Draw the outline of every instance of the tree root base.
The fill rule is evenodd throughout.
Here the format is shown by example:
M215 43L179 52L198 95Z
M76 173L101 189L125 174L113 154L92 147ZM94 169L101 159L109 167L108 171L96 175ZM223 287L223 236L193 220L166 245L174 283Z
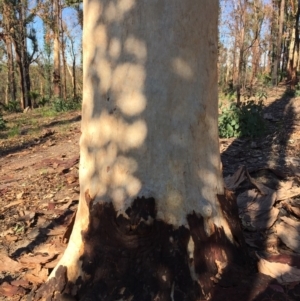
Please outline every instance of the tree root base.
M156 219L155 200L142 198L135 200L132 206L125 211L129 219L121 215L117 216L112 204L93 204L93 200L87 198L87 202L90 209L89 225L87 231L83 232L84 251L81 257L84 279L80 278L74 283L69 282L67 278L67 267L59 266L56 272L56 277L50 279L35 293L34 300L74 300L87 301L98 300L113 301L117 300L146 301L158 300L163 301L175 301L213 299L214 291L219 287L229 287L238 285L246 271L250 270L249 265L250 259L247 253L237 213L235 200L231 194L227 194L218 198L234 238L234 243L228 240L222 228L215 227L213 234L208 237L205 231L203 219L194 213L188 216L189 229L182 226L176 229L171 225Z

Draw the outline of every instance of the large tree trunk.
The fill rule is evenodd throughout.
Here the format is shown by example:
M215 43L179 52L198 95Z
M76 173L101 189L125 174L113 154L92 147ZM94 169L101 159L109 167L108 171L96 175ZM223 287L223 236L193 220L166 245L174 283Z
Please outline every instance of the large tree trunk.
M247 261L234 199L224 192L219 151L217 121L218 108L217 99L217 38L218 0L130 1L123 2L86 0L84 4L84 79L80 171L80 201L72 234L64 255L46 283L34 296L37 300L45 296L50 300L62 300L62 294L76 296L77 300L110 300L197 300L211 297L213 285L217 282L226 285L239 280L240 275L238 267L245 267Z

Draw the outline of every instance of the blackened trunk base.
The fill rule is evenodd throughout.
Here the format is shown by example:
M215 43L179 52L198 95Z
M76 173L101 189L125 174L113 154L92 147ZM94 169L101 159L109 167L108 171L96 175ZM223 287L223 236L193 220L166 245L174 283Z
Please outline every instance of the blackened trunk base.
M233 244L227 238L222 228L215 228L214 234L209 237L205 234L203 218L194 213L188 216L189 229L183 226L176 229L172 226L156 219L155 200L142 198L135 200L131 208L126 211L129 218L125 218L121 215L117 216L112 204L94 204L87 194L86 200L90 209L90 220L88 230L82 234L84 243L84 252L81 258L82 262L82 269L87 276L85 281L77 279L76 283L69 283L67 277L67 268L62 266L57 269L56 277L51 279L38 290L33 298L35 300L78 300L85 301L98 300L113 301L117 300L148 301L156 300L165 301L190 301L208 299L213 299L214 291L219 287L229 287L237 285L249 270L249 263L250 259L247 254L237 213L236 202L232 195L226 192L226 196L219 196L219 202L232 231L235 240ZM194 252L188 252L188 244L192 237L194 244Z

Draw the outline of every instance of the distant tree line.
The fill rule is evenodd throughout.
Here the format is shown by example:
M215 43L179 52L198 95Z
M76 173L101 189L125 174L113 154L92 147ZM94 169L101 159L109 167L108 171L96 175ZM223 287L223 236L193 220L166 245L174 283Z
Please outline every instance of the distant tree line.
M22 109L42 104L54 98L65 100L69 98L78 99L81 94L82 79L81 56L81 37L74 33L74 28L79 27L78 32L82 30L83 18L81 0L0 0L0 75L3 80L0 83L1 98L0 103L6 105L10 102L18 102ZM75 13L75 20L64 20L63 11L72 8ZM37 31L42 32L43 39L38 38Z
M219 83L223 91L230 90L236 92L237 104L241 99L241 95L245 93L251 93L256 85L260 83L276 86L280 82L285 81L293 91L297 86L298 79L297 75L300 69L299 50L299 27L300 1L296 0L223 0L221 3L222 10L220 16L219 72Z

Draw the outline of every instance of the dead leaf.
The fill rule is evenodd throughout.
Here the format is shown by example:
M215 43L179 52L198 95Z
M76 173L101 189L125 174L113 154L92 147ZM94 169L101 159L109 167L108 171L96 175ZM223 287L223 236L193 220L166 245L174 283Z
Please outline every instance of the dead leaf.
M53 202L49 202L48 205L48 209L50 210L54 210L55 208L55 203Z
M280 200L285 200L291 198L292 198L299 195L300 193L300 187L295 186L289 189L283 188L282 188L277 191L277 199Z
M19 200L23 197L24 193L25 192L22 192L16 195L16 196L18 200Z
M65 249L65 245L60 242L53 242L55 243L44 244L39 246L35 248L35 252L38 253L46 253L53 256L62 253Z
M255 200L258 195L257 191L253 189L252 190L248 190L238 195L237 200L237 204L240 211L247 208L249 204Z
M42 282L38 276L28 273L24 275L24 279L28 281L33 284L38 284L42 283Z
M60 226L53 229L51 229L47 232L47 236L57 236L61 235L65 233L65 226Z
M9 257L6 255L2 253L0 253L0 257L1 267L0 266L1 271L9 272L13 272L20 271L25 268L23 265L18 262L13 260Z
M269 286L272 290L282 293L284 293L284 290L282 286L274 284L270 284Z
M30 287L30 286L29 282L22 279L18 279L20 280L15 280L11 281L11 284L16 286L20 286L26 288Z
M50 262L46 263L44 266L44 268L48 269L52 269L56 267L57 264L61 258L63 254L63 251L62 253L58 255L55 259Z
M35 255L30 254L26 254L21 257L20 257L18 261L28 268L34 268L38 265L42 265L49 262L54 258L56 254L50 254L52 255L46 254L33 254Z
M297 281L300 281L300 269L296 267L290 265L286 263L276 262L275 260L271 261L267 261L269 260L263 258L256 253L257 258L259 259L258 262L258 269L260 273L264 274L276 279L281 284L285 284Z
M14 206L18 205L24 202L24 201L25 200L21 199L19 200L18 200L11 202L8 204L2 207L2 208L6 210L7 209Z
M9 229L0 233L0 237L6 237L7 235L14 234L14 232L12 228L9 228Z
M277 224L276 225L276 230L277 234L280 239L284 244L295 252L300 253L300 222L295 221L290 218L285 217L281 217L281 222Z
M226 177L224 180L226 187L230 190L234 190L243 182L247 179L246 171L246 167L244 166L242 166L231 176Z
M262 195L267 195L273 193L274 193L274 191L261 183L258 181L252 178L249 174L247 170L246 171L246 172L248 179L251 183L253 185L257 188Z
M297 165L299 165L299 161L298 164L296 162L296 165L295 165L291 162L290 161L288 167L291 169L294 175L299 177L300 175L300 169Z
M282 181L279 183L280 189L281 191L281 189L284 190L289 190L293 187L294 183L294 181Z
M24 213L26 214L25 215L18 218L17 220L20 221L29 221L33 219L35 217L36 213L32 211L30 211L32 212L28 211Z
M277 218L279 211L277 208L272 208L269 210L252 210L254 211L249 210L249 211L241 216L244 222L243 224L249 229L247 230L257 230L257 231L271 228L277 219Z
M18 236L12 235L7 235L6 234L5 239L10 242L18 240Z
M78 181L78 177L73 175L71 175L67 177L67 183L70 184L74 183Z
M0 286L0 295L7 297L12 297L18 295L23 295L25 294L25 290L21 287L20 287L13 285L12 285L7 282L3 282Z
M60 210L65 210L69 208L74 201L75 200L70 199L67 203L59 207Z
M262 230L270 228L275 222L277 218L279 211L278 209L273 207L275 203L276 199L276 194L272 189L267 188L266 193L268 190L268 193L264 195L259 194L256 190L252 189L240 194L237 199L237 204L239 209L239 213L242 220L244 227L251 231L256 230Z
M300 208L298 207L292 206L290 203L286 202L282 202L282 204L283 208L287 210L287 211L291 213L295 216L299 218L300 218Z

